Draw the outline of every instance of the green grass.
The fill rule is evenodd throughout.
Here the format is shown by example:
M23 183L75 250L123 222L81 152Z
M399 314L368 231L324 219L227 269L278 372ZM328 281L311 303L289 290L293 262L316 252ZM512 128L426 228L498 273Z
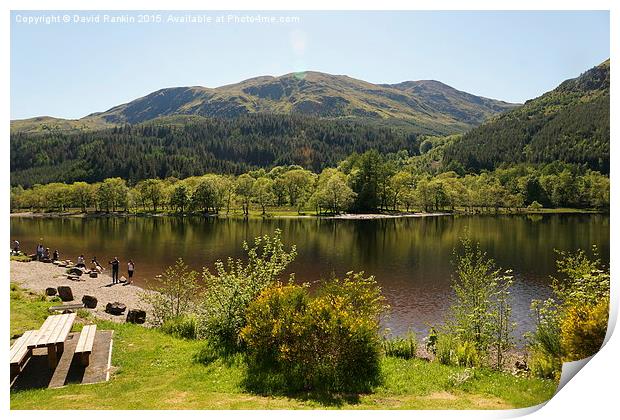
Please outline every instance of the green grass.
M33 293L29 291L21 289L12 283L10 294L10 333L11 337L22 334L26 330L38 329L49 314L47 309L55 303L48 301L44 295Z
M515 377L511 375L482 369L474 371L470 378L456 383L453 377L464 374L465 369L426 362L419 359L405 360L386 356L382 361L383 384L371 394L324 396L309 394L282 396L266 396L249 393L242 387L246 370L243 359L238 357L227 360L219 359L208 365L195 361L195 356L204 345L201 341L177 339L158 331L131 324L118 324L105 321L97 321L99 329L114 329L113 372L110 382L92 385L71 385L58 389L44 389L10 392L11 409L278 409L321 408L372 409L491 409L524 407L538 404L547 400L554 394L557 384L552 381ZM11 297L11 334L38 327L46 315L46 308L51 304L12 286Z
M28 256L26 255L11 255L10 257L10 261L29 262L33 260Z

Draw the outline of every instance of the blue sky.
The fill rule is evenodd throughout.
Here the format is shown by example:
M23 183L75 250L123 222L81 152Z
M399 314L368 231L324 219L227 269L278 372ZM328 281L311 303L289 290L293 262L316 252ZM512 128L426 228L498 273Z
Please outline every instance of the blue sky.
M574 77L609 57L609 12L528 12L238 12L146 12L161 15L162 23L103 23L104 15L139 17L142 12L14 12L11 17L11 119L46 115L65 118L77 118L124 103L163 87L197 85L215 87L260 75L279 75L296 71L311 70L347 75L375 83L395 83L407 80L434 79L474 94L516 102L523 102L553 88L566 78ZM294 16L301 18L295 23L166 23L170 15L180 17L188 14L215 17L231 15ZM76 14L86 17L99 15L100 23L71 23L30 24L17 21L30 17L67 15L71 22Z

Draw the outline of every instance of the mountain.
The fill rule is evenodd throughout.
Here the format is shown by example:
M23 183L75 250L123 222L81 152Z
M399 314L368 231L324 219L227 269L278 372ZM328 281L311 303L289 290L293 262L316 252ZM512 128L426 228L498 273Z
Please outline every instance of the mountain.
M553 90L527 102L522 106L493 118L480 126L464 134L460 140L453 143L445 149L443 160L444 166L461 166L466 170L478 171L485 169L493 169L502 164L511 163L549 163L557 160L569 163L585 165L591 169L609 174L610 127L610 60L606 61L573 79L566 80Z
M481 97L462 92L437 81L409 81L391 85L378 85L341 75L332 75L318 72L289 73L279 77L263 76L216 88L208 88L199 86L164 88L125 104L72 121L40 119L17 120L12 122L12 132L30 132L43 130L43 124L54 129L98 128L111 125L141 123L159 117L175 115L192 115L231 118L253 113L296 114L328 118L364 120L385 125L402 125L417 133L441 135L463 132L480 124L488 118L504 111L514 108L516 104Z

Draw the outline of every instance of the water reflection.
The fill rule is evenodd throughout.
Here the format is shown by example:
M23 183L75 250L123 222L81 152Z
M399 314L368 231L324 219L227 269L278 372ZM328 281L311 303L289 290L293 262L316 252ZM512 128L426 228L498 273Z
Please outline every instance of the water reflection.
M142 285L180 257L197 269L227 256L242 256L239 243L281 228L285 243L297 244L299 256L291 267L300 281L312 281L335 274L340 275L350 270L363 270L377 277L392 308L391 318L385 323L397 333L402 333L410 327L425 332L428 325L439 322L445 314L451 295L450 283L452 253L460 236L467 232L504 268L512 268L516 275L513 294L515 319L520 324L519 335L531 326L528 309L531 299L547 297L549 276L554 273L554 249L571 250L597 245L605 262L609 257L609 217L605 215L544 215L538 216L461 216L371 220L331 220L282 218L267 220L256 220L201 218L145 218L49 219L11 218L11 238L20 240L23 249L33 251L40 240L52 249L59 249L63 257L75 259L83 252L88 259L95 254L101 262L118 255L125 269L129 257L136 262L135 282Z

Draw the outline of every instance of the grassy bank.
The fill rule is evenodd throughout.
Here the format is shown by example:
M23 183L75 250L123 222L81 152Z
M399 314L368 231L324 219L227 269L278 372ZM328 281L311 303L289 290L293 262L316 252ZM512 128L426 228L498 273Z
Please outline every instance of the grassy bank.
M134 325L97 321L99 329L115 329L112 363L113 373L109 382L95 385L70 385L60 389L42 389L14 392L10 396L12 409L275 409L323 408L372 409L492 409L526 407L546 401L553 395L557 384L552 381L516 377L483 369L469 370L432 363L417 359L409 360L387 357L382 359L383 384L372 394L327 396L307 394L268 396L254 394L246 391L243 385L246 368L242 359L218 360L206 366L194 359L204 345L199 341L177 339L158 331ZM39 326L47 315L47 307L53 304L40 296L11 285L11 336Z

